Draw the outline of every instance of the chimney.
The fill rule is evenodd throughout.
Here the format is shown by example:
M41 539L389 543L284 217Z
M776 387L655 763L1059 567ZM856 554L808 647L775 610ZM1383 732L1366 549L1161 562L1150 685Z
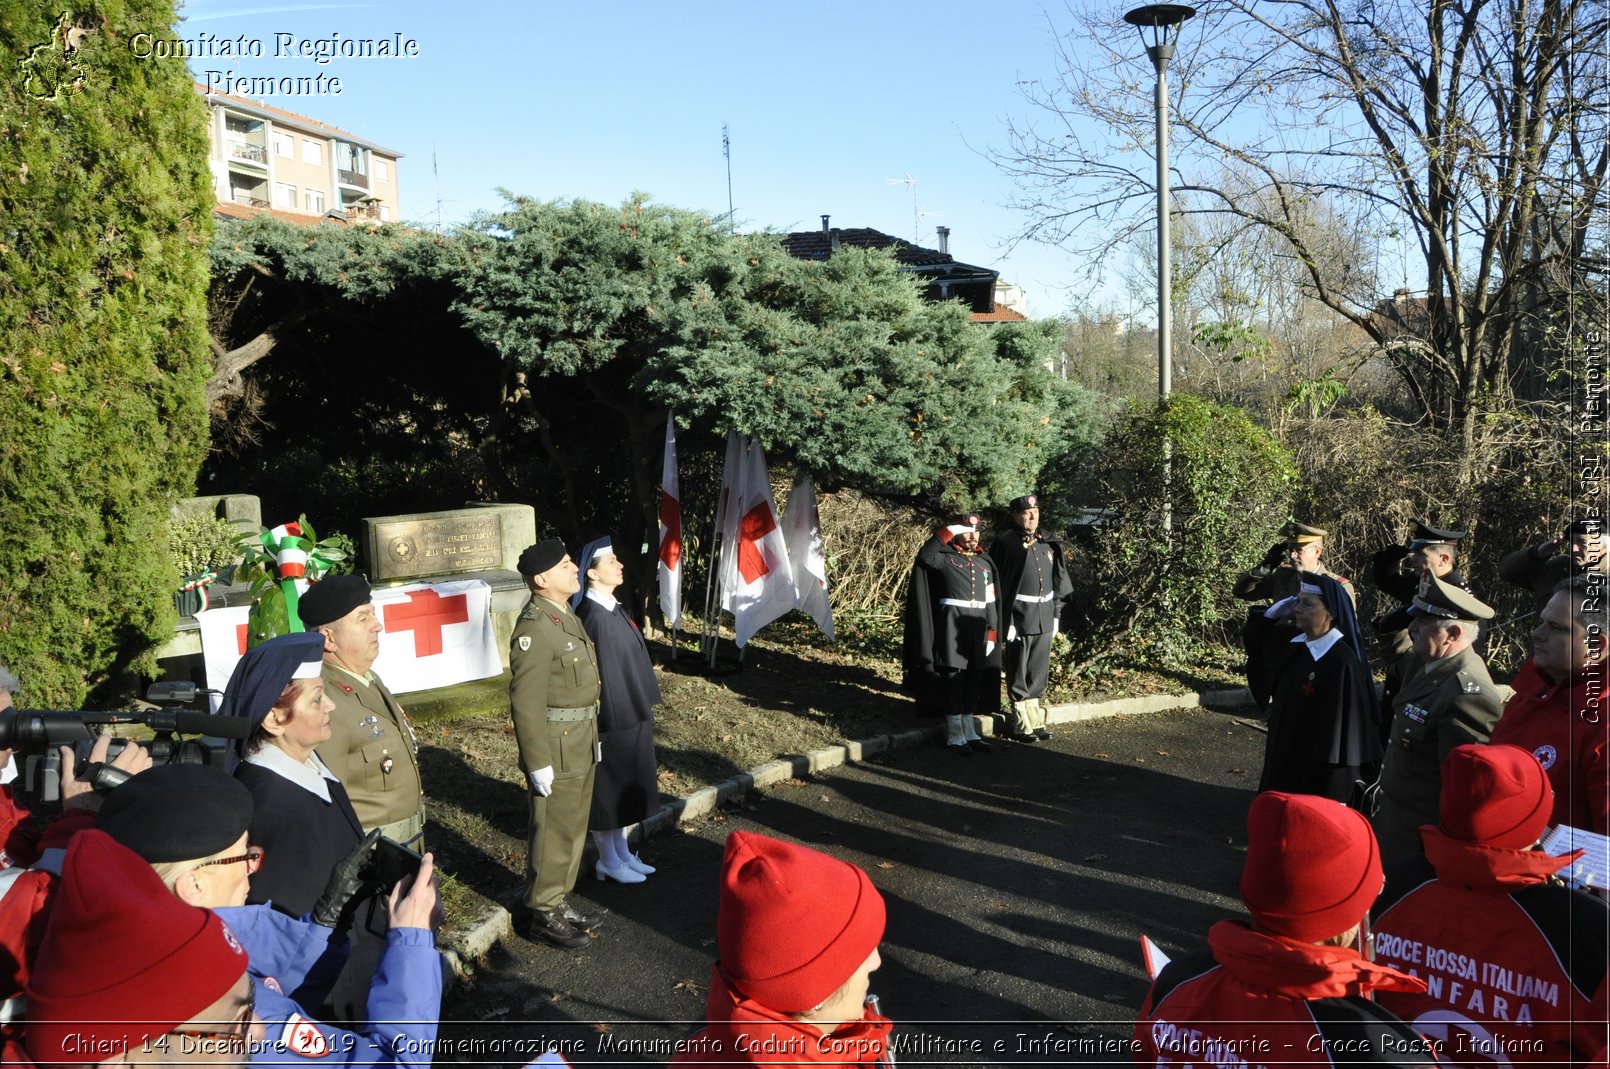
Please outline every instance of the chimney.
M821 228L823 233L829 232L830 228L829 223L830 215L825 213L821 215Z
M831 251L836 252L841 246L841 232L839 228L833 228L830 232L830 241Z
M1394 304L1401 305L1407 304L1410 299L1411 291L1407 288L1399 288L1394 291L1393 298Z
M948 246L950 233L950 228L947 226L937 226L936 233L938 238L939 252L943 254L949 254L949 250Z

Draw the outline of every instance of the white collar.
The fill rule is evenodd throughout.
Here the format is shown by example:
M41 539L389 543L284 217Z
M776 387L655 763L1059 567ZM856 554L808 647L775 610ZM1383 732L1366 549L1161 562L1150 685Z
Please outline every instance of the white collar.
M585 594L586 598L599 604L608 611L613 612L619 602L612 594L600 592L590 587Z
M1313 660L1318 661L1338 642L1344 637L1338 628L1332 627L1328 632L1316 639L1309 640L1304 634L1299 634L1291 640L1294 644L1300 642L1305 643Z
M273 743L266 743L244 758L245 763L257 765L275 773L317 796L327 804L331 799L327 781L340 782L315 752L304 762L299 762Z

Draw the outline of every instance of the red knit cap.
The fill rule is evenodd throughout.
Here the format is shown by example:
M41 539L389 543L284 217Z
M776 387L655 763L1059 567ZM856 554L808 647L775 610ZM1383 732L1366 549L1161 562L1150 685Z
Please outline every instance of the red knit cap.
M1338 802L1315 796L1265 792L1254 797L1248 816L1248 854L1240 884L1241 897L1260 929L1304 941L1319 942L1350 929L1361 920L1383 887L1383 873L1375 836L1366 817Z
M718 920L718 947L722 969L743 995L775 1011L798 1014L818 1005L848 980L879 945L885 928L885 904L861 868L808 848L743 831L733 831L726 842Z
M1530 752L1512 745L1482 745L1464 744L1453 749L1443 763L1439 815L1441 829L1452 838L1495 847L1522 849L1534 845L1551 818L1554 794L1544 769Z
M165 1034L224 997L246 971L247 955L225 923L210 911L183 903L164 885L147 862L99 830L83 830L68 845L50 918L25 992L29 1006L24 1045L38 1064L78 1064L103 1061Z

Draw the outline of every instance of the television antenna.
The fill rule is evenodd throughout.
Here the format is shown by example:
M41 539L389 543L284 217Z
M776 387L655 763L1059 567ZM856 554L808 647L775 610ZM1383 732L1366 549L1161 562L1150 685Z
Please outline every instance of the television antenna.
M913 245L920 245L920 232L923 218L943 216L944 212L931 210L919 205L916 194L917 180L910 172L906 172L903 178L893 178L885 180L886 185L892 186L901 185L906 186L912 197L913 213Z

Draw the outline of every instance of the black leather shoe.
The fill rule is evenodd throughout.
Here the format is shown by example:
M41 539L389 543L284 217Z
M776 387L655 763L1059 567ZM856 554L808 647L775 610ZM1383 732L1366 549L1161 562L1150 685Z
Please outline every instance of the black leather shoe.
M571 901L567 898L556 912L563 920L575 927L582 929L589 929L598 926L602 921L607 910L599 910L595 913L585 911L574 906Z
M966 744L969 748L981 752L987 752L993 749L993 745L981 739L971 739Z
M1049 740L1053 738L1053 734L1044 727L1036 728L1034 733L1035 737L1041 740Z
M950 744L946 743L945 749L953 754L961 756L970 756L972 751L966 743L956 744Z
M520 936L533 941L540 939L563 949L581 949L590 945L593 939L585 932L575 927L561 916L558 911L531 910L523 923L517 926Z
M1037 742L1039 738L1035 733L1022 732L1020 733L1013 733L1010 737L1015 742L1025 744L1032 744Z

